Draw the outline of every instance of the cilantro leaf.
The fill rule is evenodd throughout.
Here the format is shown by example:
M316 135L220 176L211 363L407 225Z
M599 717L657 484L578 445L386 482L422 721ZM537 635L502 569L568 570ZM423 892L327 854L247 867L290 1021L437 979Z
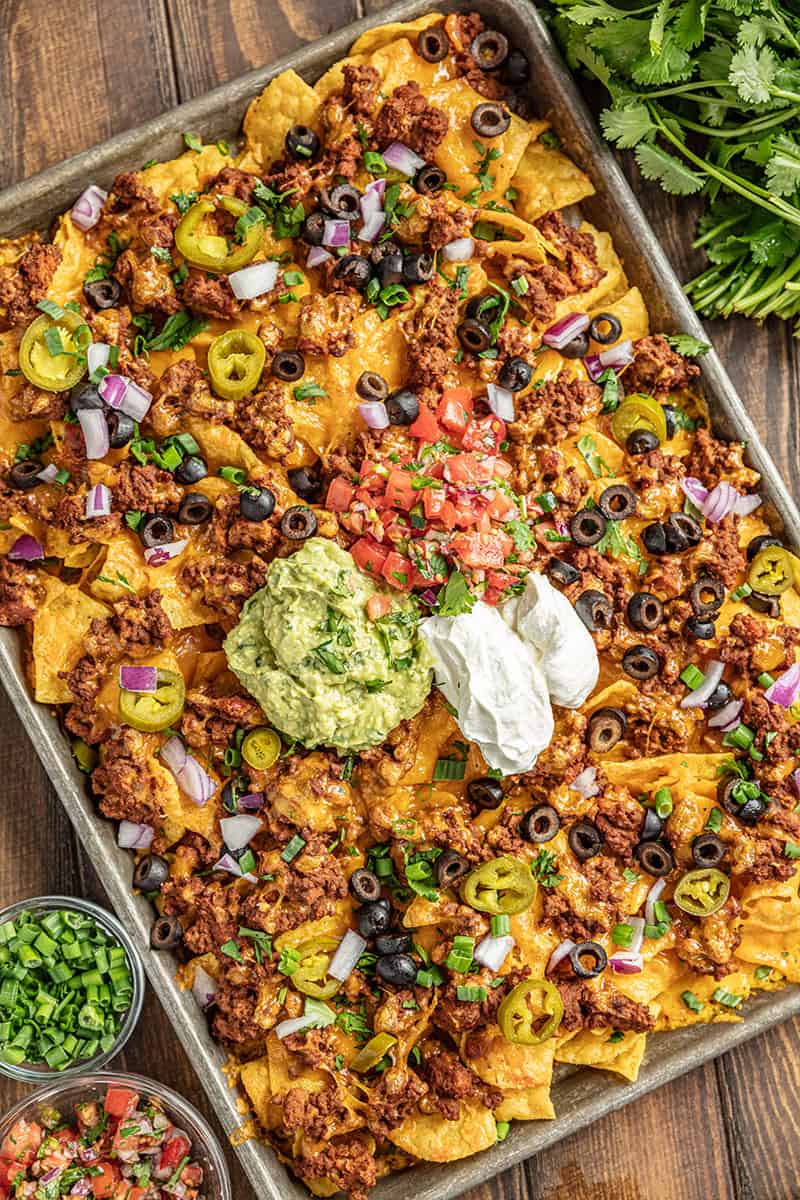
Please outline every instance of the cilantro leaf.
M699 357L709 352L711 348L709 344L700 340L689 334L682 333L674 335L664 335L670 346L679 354L685 357Z
M665 191L678 195L689 195L701 190L704 181L699 175L671 154L651 143L642 142L635 148L636 159L640 170L645 179L659 182Z
M474 606L476 599L469 589L465 578L461 572L456 570L450 576L439 597L437 609L437 616L455 616L471 611Z

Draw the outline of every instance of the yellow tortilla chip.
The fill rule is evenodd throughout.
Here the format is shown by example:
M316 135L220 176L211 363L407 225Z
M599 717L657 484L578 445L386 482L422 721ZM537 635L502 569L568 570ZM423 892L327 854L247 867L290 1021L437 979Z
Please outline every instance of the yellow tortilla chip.
M261 1124L265 1127L269 1127L270 1121L269 1107L272 1090L270 1081L269 1062L268 1055L243 1063L240 1069L239 1077L252 1107Z
M313 89L301 79L297 73L290 69L282 73L270 82L263 92L249 106L243 125L247 145L240 164L248 170L255 166L263 169L282 156L285 136L293 125L300 124L315 128L319 127L320 98Z
M627 339L637 340L648 335L650 330L648 313L642 295L637 287L633 287L617 300L604 302L600 308L595 307L589 311L589 315L593 316L600 311L618 316L622 327L622 331L619 339L614 344Z
M413 1114L405 1119L401 1125L388 1133L388 1138L401 1149L424 1160L434 1162L450 1162L472 1155L495 1144L497 1137L495 1117L488 1108L474 1100L461 1101L461 1112L457 1121L449 1121L439 1114Z
M531 222L551 211L579 203L583 199L594 194L595 189L589 177L561 151L544 145L540 140L530 140L510 184L518 193L514 209L526 220ZM538 137L534 130L533 139Z
M481 202L485 204L492 200L502 203L504 194L531 138L531 126L513 114L506 132L483 143L487 150L497 150L500 154L485 170L477 165L483 161L476 149L476 135L471 123L472 112L483 99L462 77L437 84L429 90L428 101L445 112L450 120L447 135L434 152L433 159L446 173L449 181L455 185L458 192L464 195L481 186L477 173L489 174L494 182L489 189L479 192ZM507 215L490 211L488 217L503 217Z
M423 30L444 21L444 14L437 12L433 12L410 22L401 22L389 23L367 31L360 36L350 49L350 55L370 54L397 39L416 39L417 35Z
M212 843L219 841L216 807L213 797L203 806L199 806L181 791L171 772L163 766L153 757L148 764L148 769L155 776L161 811L174 831L179 828L196 832Z
M749 884L742 896L742 908L741 941L736 955L745 962L767 966L792 982L800 982L800 897L798 893L800 878L796 875L785 881L770 881L760 884Z
M336 911L328 916L311 921L305 922L301 925L278 936L275 940L275 947L280 951L288 946L296 947L304 942L320 937L343 937L345 932L349 928L352 909L350 900L345 899L336 903Z
M58 676L71 669L83 653L83 642L92 620L108 616L111 610L104 604L74 587L66 586L54 577L46 577L47 593L33 620L33 637L32 646L35 680L35 699L43 704L71 703L73 698L65 680Z
M165 163L156 163L142 170L141 174L144 183L154 191L163 205L168 206L169 197L173 194L204 190L206 183L220 173L226 165L232 165L233 159L221 151L217 144L204 145L200 151L188 150L177 158Z
M624 1033L620 1040L610 1040L613 1035L608 1029L596 1030L587 1029L580 1031L561 1042L555 1053L556 1061L610 1070L632 1082L636 1080L646 1047L647 1035L643 1033Z
M550 1096L550 1085L543 1085L506 1092L501 1103L495 1111L496 1121L552 1119L556 1116L555 1109Z
M513 1044L506 1040L498 1026L492 1026L471 1039L469 1034L463 1040L461 1051L465 1063L484 1081L503 1090L517 1091L524 1088L537 1087L548 1087L551 1080L556 1042L553 1037L537 1045Z

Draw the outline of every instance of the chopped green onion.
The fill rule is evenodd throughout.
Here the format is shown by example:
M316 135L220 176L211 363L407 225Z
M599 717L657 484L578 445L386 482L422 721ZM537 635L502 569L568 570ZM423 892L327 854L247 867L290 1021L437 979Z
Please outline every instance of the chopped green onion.
M705 677L702 671L694 664L690 664L680 673L680 679L692 690L697 690L704 681Z
M280 858L287 863L291 863L296 856L302 851L306 844L305 840L299 835L294 835L286 845L281 853Z
M711 1000L726 1007L735 1008L742 1004L743 996L729 992L722 987L718 987L712 994Z
M468 985L458 985L456 989L456 996L458 1001L465 1002L481 1002L485 1000L487 995L486 989L482 986Z
M762 672L758 677L758 683L767 690L775 681L772 675L768 672Z
M671 792L668 787L662 787L655 792L655 809L657 816L663 820L667 818L673 811L673 802Z
M433 781L457 781L464 779L466 767L466 761L462 759L448 758L439 758L434 766Z
M491 917L491 935L497 937L508 935L510 931L510 918L508 914L498 914Z
M686 1007L696 1013L703 1012L704 1004L692 991L688 990L681 993L681 998Z
M732 746L742 750L749 750L753 744L755 735L753 731L746 725L741 723L734 729L723 736L723 745Z
M715 807L710 811L705 828L713 832L718 833L722 826L723 820L723 814L721 809Z
M611 935L615 945L626 948L631 945L634 931L632 925L625 923L618 923L613 927Z

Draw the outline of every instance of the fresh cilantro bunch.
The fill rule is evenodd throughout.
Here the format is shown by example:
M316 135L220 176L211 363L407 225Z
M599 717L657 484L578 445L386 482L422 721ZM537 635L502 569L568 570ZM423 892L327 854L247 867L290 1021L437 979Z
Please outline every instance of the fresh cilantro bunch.
M605 137L621 149L633 149L643 177L659 182L665 191L682 196L702 192L710 202L698 225L694 246L705 248L710 266L685 288L699 314L709 317L743 314L760 320L771 314L787 319L800 315L800 13L779 0L666 0L641 6L630 0L615 4L602 0L552 0L550 19L570 66L597 78L609 92L612 103L599 116Z

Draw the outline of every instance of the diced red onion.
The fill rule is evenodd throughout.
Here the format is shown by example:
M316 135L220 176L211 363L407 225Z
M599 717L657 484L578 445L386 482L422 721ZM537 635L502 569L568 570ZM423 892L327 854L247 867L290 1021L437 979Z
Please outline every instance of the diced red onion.
M110 515L112 498L110 489L104 484L98 483L89 489L86 496L85 513L87 520Z
M761 497L755 494L743 495L725 480L721 481L710 491L703 486L700 480L693 477L687 477L679 482L684 492L706 519L713 523L718 523L731 513L746 516L761 505Z
M109 373L100 382L98 389L100 395L109 407L116 410L121 409L128 383L127 377L114 373Z
M92 1179L88 1177L75 1181L70 1191L69 1195L74 1196L84 1197L92 1195L93 1190Z
M44 550L42 544L30 534L22 534L15 542L7 554L10 559L30 562L44 558Z
M153 666L138 666L126 665L119 668L119 685L124 690L140 693L155 693L157 689L157 668Z
M474 960L494 972L499 971L515 944L515 939L510 935L493 936L489 935L481 940L474 950Z
M797 700L800 693L800 663L795 663L781 674L765 691L765 696L768 701L786 709L790 708Z
M735 726L738 722L739 716L743 707L743 701L740 699L732 699L730 702L711 716L708 723L711 728L719 729L726 732Z
M557 515L553 517L553 523L556 530L560 537L570 538L570 530L566 519L562 516Z
M367 946L367 941L353 930L348 929L338 946L330 962L327 974L343 983L348 979Z
M588 329L590 322L589 316L584 313L572 313L562 318L542 333L542 342L553 349L560 350L576 337Z
M117 841L119 847L126 849L148 849L152 843L154 836L154 828L144 823L135 823L128 820L122 820L118 828Z
M681 701L679 706L683 709L687 709L704 706L717 687L721 680L724 672L724 664L717 660L713 660L705 667L705 677L702 684L696 689L689 692Z
M464 262L468 261L473 257L475 250L475 240L468 236L455 239L443 246L440 252L441 256L445 261L452 262Z
M185 745L176 734L161 747L159 756L173 774L180 788L199 806L203 806L215 793L217 786L215 782L186 750Z
M55 482L58 474L58 467L54 464L49 464L36 474L36 478L47 484L51 484Z
M324 224L322 242L322 246L345 247L349 246L351 239L351 227L348 221L337 219L327 219Z
M584 769L570 784L569 787L579 793L583 798L588 799L598 795L601 789L597 783L597 769L594 765Z
M385 214L381 211L376 211L365 218L361 229L358 235L359 240L370 243L375 241L382 231L386 220Z
M634 361L633 345L631 339L626 339L600 352L598 356L599 362L604 369L611 368L615 370L620 370Z
M257 817L246 813L220 819L220 827L223 840L228 849L234 852L245 848L263 827L263 822Z
M322 245L318 246L312 246L309 251L306 262L306 267L311 268L316 267L329 260L333 257Z
M238 809L246 811L258 811L263 807L265 800L264 792L248 793L238 798Z
M194 980L192 986L192 993L199 1007L204 1010L208 1008L215 999L218 989L216 981L198 964L195 969Z
M314 1023L314 1019L313 1015L303 1015L298 1017L285 1020L275 1026L275 1032L279 1039L282 1040L295 1033L301 1032L308 1028L312 1027Z
M643 972L643 959L641 953L634 953L630 951L617 951L610 957L610 964L614 973L629 975Z
M239 864L231 854L226 852L211 869L215 870L226 871L237 877L242 878L249 882L253 883L257 883L257 877L251 873L243 873Z
M626 923L632 927L633 933L628 951L633 954L640 953L643 944L645 923L644 918L636 916L626 917Z
M279 264L271 260L257 262L232 273L227 278L237 300L249 300L254 299L270 291L274 288L278 278Z
M85 442L86 456L88 460L98 460L104 458L109 449L109 432L105 414L101 409L82 409L77 414L78 420L82 430Z
M377 430L383 429L389 426L390 422L387 410L385 404L381 401L365 401L358 404L358 411L369 428Z
M410 177L416 174L425 164L425 160L404 144L400 142L393 142L383 153L383 159L387 165Z
M438 592L431 588L428 588L419 595L420 600L427 605L432 607L437 603Z
M90 375L99 367L106 367L110 357L111 347L106 344L98 342L92 342L87 349L87 369Z
M177 541L163 544L153 547L149 547L144 550L144 558L148 565L156 567L163 565L179 555L188 543L188 539L182 539Z
M84 232L93 228L99 221L103 206L109 193L91 183L84 191L74 204L70 213L73 223Z
M645 915L646 923L650 925L656 924L655 908L653 907L660 897L666 886L666 881L663 877L656 880L647 894L645 908Z
M585 368L591 380L596 382L603 373L605 369L600 362L599 355L595 354L585 355L582 361Z
M379 207L383 206L387 183L386 178L378 178L373 180L365 187L363 195L365 199L369 197L368 203L373 203L371 197L377 197Z
M151 406L153 398L151 393L132 380L128 380L126 390L122 402L122 410L135 421L139 422L143 421Z
M493 383L488 383L486 390L487 402L492 413L505 422L513 422L515 418L515 412L514 397L511 391Z
M797 792L800 797L800 768L798 768L791 774L792 781Z
M555 969L562 960L568 956L571 951L575 948L576 944L572 939L564 939L553 951L548 961L546 972L549 973Z
M54 1179L59 1173L61 1169L60 1165L52 1168L41 1176L39 1182L42 1183L47 1183Z
M367 221L367 219L375 214L383 211L382 200L382 192L372 187L368 187L359 200L360 209L362 220Z

